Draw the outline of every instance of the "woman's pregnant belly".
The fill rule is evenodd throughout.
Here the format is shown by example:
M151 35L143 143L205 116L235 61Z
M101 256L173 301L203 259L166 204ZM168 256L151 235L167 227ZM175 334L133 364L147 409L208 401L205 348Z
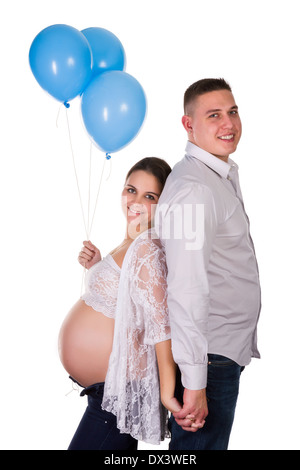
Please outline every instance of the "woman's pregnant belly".
M91 385L98 382L105 382L109 359L112 349L114 329L114 320L105 316L86 304L83 300L79 300L72 308L63 323L59 335L59 353L62 364L70 376L71 376L84 387Z

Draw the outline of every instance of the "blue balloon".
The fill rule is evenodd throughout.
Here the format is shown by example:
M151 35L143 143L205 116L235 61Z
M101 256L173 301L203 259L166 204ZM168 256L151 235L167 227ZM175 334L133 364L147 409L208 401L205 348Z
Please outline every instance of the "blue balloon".
M109 153L118 151L132 141L142 126L146 113L146 97L143 88L135 78L123 71L108 71L95 78L88 86L82 96L81 109L83 121L87 131L91 138L98 147L105 152Z
M57 24L46 28L39 33L34 39L30 48L29 57L30 66L33 74L40 86L55 98L61 102L67 102L83 92L91 79L92 73L92 53L88 42L85 36L78 30L70 26L61 24Z
M123 46L119 39L112 33L105 29L97 27L93 27L82 30L82 32L88 41L92 52L93 62L93 78L98 75L106 71L113 70L118 70L123 71L125 68L125 61L126 63L125 52Z

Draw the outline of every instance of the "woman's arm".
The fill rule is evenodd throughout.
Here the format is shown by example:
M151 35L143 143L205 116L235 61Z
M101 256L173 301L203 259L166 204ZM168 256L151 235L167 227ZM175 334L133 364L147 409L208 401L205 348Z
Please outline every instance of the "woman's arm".
M146 344L155 346L156 357L158 363L161 401L166 408L172 412L179 412L182 407L174 396L176 377L176 365L173 359L171 347L170 331L167 298L167 269L165 260L165 256L160 243L153 241L140 244L137 255L138 263L136 270L137 277L132 295L135 297L136 301L141 307L143 312L145 332Z
M171 340L168 340L157 343L155 346L156 353L159 371L160 383L160 390L161 400L163 404L167 409L173 413L180 411L182 407L174 396L176 376L176 365L173 359L171 348Z

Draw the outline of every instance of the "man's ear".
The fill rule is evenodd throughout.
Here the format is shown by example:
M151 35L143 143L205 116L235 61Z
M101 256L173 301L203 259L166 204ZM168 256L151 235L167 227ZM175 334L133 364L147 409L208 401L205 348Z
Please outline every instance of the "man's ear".
M186 131L190 134L192 131L192 120L191 116L185 115L182 118L182 123Z

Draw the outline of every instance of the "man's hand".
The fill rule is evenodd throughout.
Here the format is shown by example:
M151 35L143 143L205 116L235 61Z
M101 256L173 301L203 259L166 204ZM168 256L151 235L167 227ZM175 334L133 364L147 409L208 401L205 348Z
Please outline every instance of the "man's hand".
M183 397L183 407L178 413L172 413L178 425L180 425L184 430L189 431L196 432L198 429L203 427L205 423L205 419L208 415L208 411L206 395L206 389L198 390L193 390L185 389Z

